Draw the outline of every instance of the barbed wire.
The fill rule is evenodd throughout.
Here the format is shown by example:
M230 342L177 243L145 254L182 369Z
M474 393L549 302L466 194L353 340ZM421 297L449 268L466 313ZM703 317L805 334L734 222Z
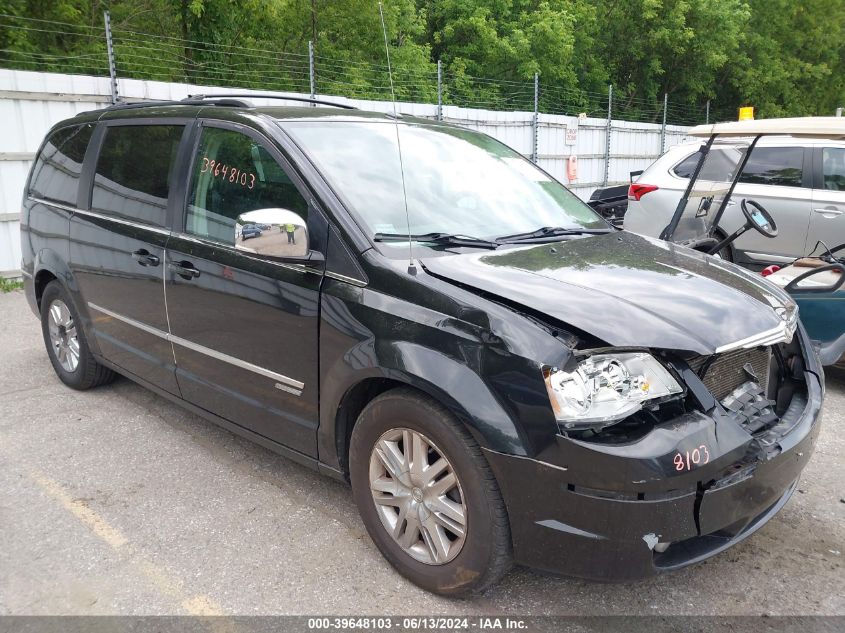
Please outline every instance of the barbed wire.
M129 28L113 28L111 32L118 76L135 79L309 93L313 85L314 93L369 100L390 101L390 80L386 64L284 50L260 42L230 43L210 42L142 32ZM614 120L660 123L664 116L663 100L617 90L610 104L607 92L547 83L540 77L537 95L533 80L505 79L473 76L462 69L444 66L438 84L438 74L433 64L428 68L393 66L393 81L397 100L436 103L439 94L442 105L478 109L533 112L536 98L539 113L576 116L583 113L590 117L606 118L609 107ZM6 30L7 37L0 39L0 65L10 68L100 75L110 74L104 28L0 13L0 37ZM706 107L688 103L676 103L670 99L665 114L667 124L689 125L705 122ZM7 36L18 32L54 42L53 52L43 52L30 42L22 42L16 49L14 39Z

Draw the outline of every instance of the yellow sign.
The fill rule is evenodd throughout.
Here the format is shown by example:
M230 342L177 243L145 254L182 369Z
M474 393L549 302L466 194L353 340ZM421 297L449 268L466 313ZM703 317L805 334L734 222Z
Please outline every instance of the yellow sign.
M739 107L739 121L746 120L754 120L754 107L749 106L747 107Z

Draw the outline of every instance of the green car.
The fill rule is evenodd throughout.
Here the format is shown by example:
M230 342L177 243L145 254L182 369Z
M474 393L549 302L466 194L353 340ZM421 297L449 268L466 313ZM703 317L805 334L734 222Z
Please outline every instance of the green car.
M831 365L839 362L845 351L845 291L842 287L845 280L845 258L837 259L836 253L845 249L844 244L827 252L823 256L802 258L768 276L769 280L782 287L791 294L799 307L801 321L811 339L818 348L820 359L823 365Z

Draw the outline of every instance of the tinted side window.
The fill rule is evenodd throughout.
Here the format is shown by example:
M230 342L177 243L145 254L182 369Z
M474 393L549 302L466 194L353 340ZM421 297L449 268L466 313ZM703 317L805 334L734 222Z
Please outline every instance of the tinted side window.
M798 187L802 187L804 149L800 147L779 148L775 147L754 148L739 182Z
M105 213L130 220L158 226L166 226L167 197L169 193L171 167L174 161L184 126L170 125L140 125L136 126L113 126L108 128L98 158L92 197L92 208Z
M73 205L77 203L79 180L85 153L94 129L93 124L63 128L53 133L46 142L34 165L30 187L30 195Z
M838 191L845 191L845 149L839 148L824 148L822 153L823 185L823 189Z
M687 179L691 177L700 159L701 153L700 151L696 151L674 167L673 172L678 177Z
M735 153L727 153L723 148L711 148L707 159L702 168L699 179L717 182L731 181L737 164L742 158ZM687 179L691 178L701 156L701 151L696 151L677 165L672 171L679 177Z
M265 208L283 208L297 213L303 220L307 219L308 203L282 168L262 145L250 137L235 131L216 128L204 128L193 168L191 190L188 200L185 229L188 233L229 245L234 245L236 220L242 213Z

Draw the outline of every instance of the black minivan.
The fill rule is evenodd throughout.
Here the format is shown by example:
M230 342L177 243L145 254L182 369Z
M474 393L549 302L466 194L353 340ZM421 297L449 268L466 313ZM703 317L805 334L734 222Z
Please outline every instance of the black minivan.
M78 390L105 384L118 373L241 435L338 479L349 481L362 519L376 546L397 570L427 590L453 596L482 589L499 579L513 562L593 579L636 579L702 561L750 536L785 505L814 449L823 394L823 373L790 297L761 278L694 250L614 229L557 181L516 152L483 134L436 121L332 107L257 107L235 98L195 97L182 102L116 106L79 115L54 126L38 153L24 195L21 231L26 297L41 321L49 357L61 381Z

